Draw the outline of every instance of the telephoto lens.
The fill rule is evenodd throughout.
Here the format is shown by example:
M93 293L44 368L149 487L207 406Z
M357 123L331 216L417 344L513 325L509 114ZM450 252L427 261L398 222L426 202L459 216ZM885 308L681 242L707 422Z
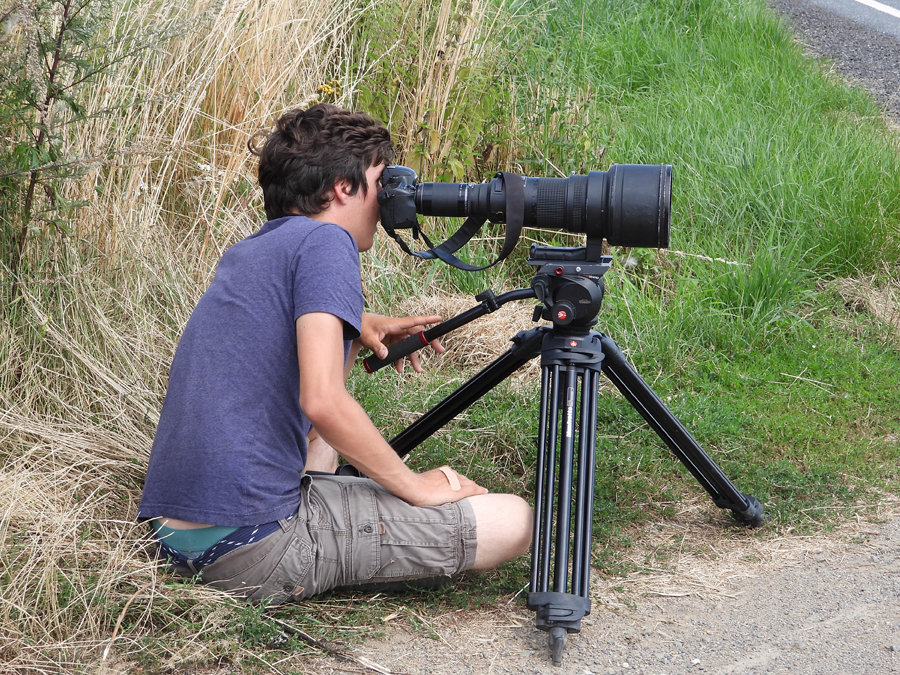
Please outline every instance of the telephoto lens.
M589 238L605 238L611 245L632 247L665 248L669 245L672 175L672 165L615 164L607 171L592 171L585 175L573 175L566 178L523 177L525 206L524 226L565 230L578 233L587 233ZM418 183L415 189L415 209L422 215L452 217L480 217L496 223L506 222L507 199L504 181L499 177L485 184L445 183Z

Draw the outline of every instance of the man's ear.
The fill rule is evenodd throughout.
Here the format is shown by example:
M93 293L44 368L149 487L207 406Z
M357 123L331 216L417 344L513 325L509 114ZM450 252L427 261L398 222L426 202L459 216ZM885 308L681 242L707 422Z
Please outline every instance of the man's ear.
M352 187L349 181L345 179L342 179L335 184L332 191L333 195L333 201L336 201L340 205L345 205L351 196L350 192Z

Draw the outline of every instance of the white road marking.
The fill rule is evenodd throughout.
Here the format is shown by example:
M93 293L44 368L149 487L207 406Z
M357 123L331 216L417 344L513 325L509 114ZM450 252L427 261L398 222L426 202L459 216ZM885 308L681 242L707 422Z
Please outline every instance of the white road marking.
M856 0L854 1L890 15L896 18L900 18L900 10L895 8L878 2L874 0Z

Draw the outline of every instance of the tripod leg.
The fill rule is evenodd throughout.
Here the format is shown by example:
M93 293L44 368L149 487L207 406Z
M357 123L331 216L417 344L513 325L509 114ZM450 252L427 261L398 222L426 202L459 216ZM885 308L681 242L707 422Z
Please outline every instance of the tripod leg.
M527 605L537 613L537 627L547 632L552 661L558 665L561 661L568 633L580 631L581 619L590 612L589 586L593 497L594 456L597 393L601 356L599 341L583 335L558 336L550 334L545 337L542 354L541 408L539 420L538 454L531 582Z
M589 370L584 375L584 382L582 388L582 396L579 444L575 522L580 529L575 538L572 571L572 593L579 596L588 597L591 556L592 522L593 508L596 430L597 402L599 379L599 373Z
M575 400L577 384L577 375L574 367L570 366L560 373L560 402L562 406L561 434L556 527L554 592L565 593L568 588L569 562L571 531L571 512L573 493L573 473L575 436L574 421Z
M556 462L556 438L558 423L558 393L556 385L559 375L558 367L552 369L544 367L542 371L541 400L539 423L534 512L533 547L530 590L548 591L551 560L550 555L552 536L553 512L556 490L555 480Z
M544 332L550 330L545 327L537 327L517 334L512 339L514 346L449 395L389 441L399 456L403 457L461 412L505 379L513 372L539 354Z
M717 506L724 509L730 509L741 524L758 527L764 524L763 508L756 498L742 493L737 489L691 435L667 408L627 361L621 351L612 339L603 335L601 341L604 356L603 371L623 395L644 418L652 428L710 495Z
M555 665L560 665L562 660L563 654L566 644L567 636L567 632L565 628L559 626L555 626L549 629L549 636L548 640L551 653L551 659Z

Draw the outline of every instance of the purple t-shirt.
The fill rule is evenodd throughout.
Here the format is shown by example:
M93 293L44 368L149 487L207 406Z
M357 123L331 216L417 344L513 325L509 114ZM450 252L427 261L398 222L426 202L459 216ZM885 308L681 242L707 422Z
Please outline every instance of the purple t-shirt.
M345 341L358 338L363 310L358 249L353 236L339 226L297 216L269 221L260 231L229 248L220 261L214 279L190 317L176 351L152 451L138 517L144 519L162 516L194 522L234 527L266 523L291 515L300 503L300 478L306 463L306 437L312 426L299 405L299 374L295 320L310 312L328 312L343 320Z

